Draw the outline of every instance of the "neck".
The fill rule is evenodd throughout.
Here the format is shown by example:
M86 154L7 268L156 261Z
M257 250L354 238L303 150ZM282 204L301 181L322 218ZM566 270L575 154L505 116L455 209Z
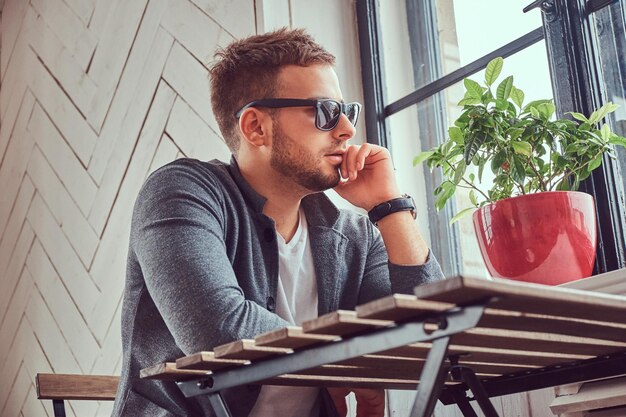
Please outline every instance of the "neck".
M279 175L269 167L263 167L261 163L256 166L252 164L243 164L238 161L239 167L242 175L251 187L258 193L266 198L267 200L263 209L263 213L274 220L277 232L283 237L286 242L289 242L297 230L299 219L299 211L301 199L309 193L307 190L303 190L301 186L294 184L283 176Z

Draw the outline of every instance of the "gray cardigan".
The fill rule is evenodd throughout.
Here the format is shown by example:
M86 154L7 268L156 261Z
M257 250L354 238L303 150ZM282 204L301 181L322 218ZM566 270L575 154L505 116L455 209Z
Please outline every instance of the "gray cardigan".
M274 221L262 213L266 199L254 191L242 176L234 160L229 165L218 161L203 162L189 159L180 159L159 169L147 179L138 196L133 214L122 315L123 370L112 416L194 416L203 415L196 401L185 399L175 383L139 379L140 369L240 339L247 338L290 324L274 314L278 277L278 256ZM424 266L401 266L390 264L380 235L365 216L350 211L338 210L323 193L306 196L302 203L309 226L309 233L318 285L319 315L339 309L352 309L357 305L392 293L412 293L414 286L442 278L440 267L432 255ZM256 400L260 387L251 385L227 390L222 394L234 416L246 416Z

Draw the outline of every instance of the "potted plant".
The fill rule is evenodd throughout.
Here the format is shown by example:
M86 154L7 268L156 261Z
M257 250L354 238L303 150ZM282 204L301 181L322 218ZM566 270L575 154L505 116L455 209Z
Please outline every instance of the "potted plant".
M616 135L602 120L618 106L608 102L588 116L570 111L574 120L554 118L555 108L552 100L540 100L524 103L524 92L513 85L513 76L508 76L495 86L503 66L503 58L496 58L486 66L484 85L470 79L464 79L466 94L458 104L463 107L461 115L448 130L449 138L439 146L416 156L413 162L417 165L425 161L431 169L442 168L444 181L435 189L436 207L439 211L459 188L467 188L472 206L462 210L453 218L452 223L473 210L473 221L483 258L492 276L551 284L557 284L588 276L592 273L596 249L595 205L591 196L577 191L579 184L601 165L605 153L614 158L613 145L626 146L626 138Z

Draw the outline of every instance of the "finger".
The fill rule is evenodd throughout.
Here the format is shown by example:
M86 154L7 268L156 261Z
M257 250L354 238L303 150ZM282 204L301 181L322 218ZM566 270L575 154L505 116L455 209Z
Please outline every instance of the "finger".
M359 149L359 145L353 145L348 147L344 156L343 164L345 164L346 173L346 177L353 181L356 177L356 162L357 156Z
M371 154L373 149L371 145L369 144L363 144L360 148L357 154L355 164L356 165L355 169L360 170L364 169L366 157L367 158Z

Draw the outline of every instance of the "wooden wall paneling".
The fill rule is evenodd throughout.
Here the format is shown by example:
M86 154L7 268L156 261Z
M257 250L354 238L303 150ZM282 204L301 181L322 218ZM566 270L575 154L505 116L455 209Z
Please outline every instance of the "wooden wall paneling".
M0 340L4 341L0 346L0 364L4 363L7 357L10 346L9 342L15 338L27 304L34 286L34 283L31 275L27 269L23 269L18 283L14 291L11 296L6 315L2 319L0 327Z
M94 10L95 4L95 0L63 0L72 11L82 21L83 25L87 26Z
M0 52L0 74L2 74L1 81L4 81L4 75L6 74L9 61L15 49L16 44L22 21L29 3L22 0L6 0L6 1L2 8L2 32Z
M146 178L152 173L159 168L172 161L176 159L179 152L179 149L169 136L165 132L162 136L152 160L147 175L146 173Z
M175 41L163 73L163 77L168 83L181 97L214 131L218 132L219 130L211 109L210 94L208 74L208 70L198 61L179 43Z
M77 255L66 238L39 194L36 193L27 216L29 223L33 228L47 255L50 259L55 269L59 274L77 306L83 315L89 313L100 296L100 292L85 269Z
M22 323L28 331L26 332L28 349L23 352L24 365L28 372L32 384L35 384L36 375L38 372L49 373L53 372L52 368L44 352L42 347L38 342L28 320L24 317ZM29 414L23 413L24 417L29 416L47 416L51 417L54 415L51 401L44 402L37 400L35 394L35 400L43 406L45 410L45 414Z
M4 272L8 263L16 242L18 241L18 237L23 227L28 207L35 191L33 183L28 176L24 176L17 196L5 229L0 235L0 272ZM0 323L5 312L6 304L0 302ZM8 289L0 284L0 294L5 293ZM0 297L0 301L4 300Z
M145 95L153 93L162 69L159 64L152 56L161 50L160 45L166 38L160 32L159 23L166 8L166 0L151 0L147 7L140 27L117 87L100 133L98 142L89 163L89 173L99 185L108 169L111 155L119 140L133 140L128 137L120 136L124 134L128 135L129 131L123 131L123 126L127 118L137 118L142 121L136 110L129 117L128 110L140 105L132 102L137 94ZM154 83L147 84L143 79L147 78ZM155 70L158 74L153 78L151 70ZM149 103L140 108L147 111Z
M255 2L256 10L255 9L257 33L265 33L279 28L285 26L290 26L291 18L291 6L289 0L258 0Z
M76 58L82 69L86 69L89 63L95 48L99 41L96 38L78 17L66 4L63 0L31 0L31 4L48 24L52 31L56 34L66 47Z
M110 298L101 296L88 316L88 320L98 340L102 340L106 329L99 317L110 317L116 308L115 295L120 295L123 288L128 241L133 206L153 156L155 152L174 101L175 95L171 88L164 83L160 83L153 102L138 140L134 154L120 188L120 192L112 211L111 219L103 236L101 245L92 269L92 274L104 293L111 294ZM120 268L111 268L112 263Z
M26 310L26 316L39 343L45 346L45 354L49 361L54 372L59 372L61 371L71 373L82 373L83 371L78 363L60 329L54 319L39 290L32 291L32 295Z
M10 388L10 392L2 412L2 416L13 417L13 416L17 417L20 415L20 411L26 399L26 396L32 384L23 366L20 366L17 376Z
M8 358L4 362L1 367L3 383L3 387L8 387L10 388L0 390L0 411L3 409L9 396L9 390L18 374L23 360L24 354L35 340L33 330L28 320L23 318L20 323L17 334L14 339L10 341L10 346Z
M106 166L106 175L101 183L89 216L89 221L99 234L101 234L109 216L121 183L133 153L136 141L151 104L155 90L159 82L164 63L173 41L170 35L162 30L158 30L149 51L148 61L140 73L136 92L125 113L124 123L116 139L115 146Z
M227 2L211 0L190 0L217 22L235 38L241 38L246 36L255 34L255 17L254 2L249 0L231 0ZM233 13L233 9L238 12Z
M217 23L189 0L169 0L167 12L164 15L161 25L201 63L206 64L212 59L211 53L215 48L220 38L220 34L223 30ZM233 39L230 35L229 39Z
M99 352L94 364L89 373L96 375L110 374L115 375L119 375L121 371L115 369L118 361L121 363L121 314L122 304L121 299L118 302L116 310L110 320L110 326L101 344Z
M64 46L62 42L47 24L45 20L30 6L23 23L30 28L30 44L53 77L57 80L74 104L80 109L85 109L93 99L98 88L81 66L74 55Z
M126 62L147 4L147 0L137 0L133 1L123 1L118 3L106 23L104 31L107 35L101 38L90 65L88 73L98 85L98 93L94 100L86 111L87 118L90 124L96 131L100 131Z
M16 69L19 65L9 66L9 75L6 75L0 89L0 164L4 157L6 149L11 135L14 129L18 115L22 108L26 109L27 103L30 103L30 109L32 109L33 97L26 87L26 83L24 78L18 78ZM21 50L16 52L17 57L13 59L21 64L24 58L24 54ZM25 72L31 71L26 69Z
M0 166L0 184L2 184L2 191L0 194L0 231L4 231L6 227L15 199L18 193L18 188L25 171L31 151L34 145L34 143L30 137L25 137L26 126L34 104L34 100L31 100L33 95L27 95L17 119L5 153ZM2 271L2 265L0 265L0 271Z
M4 313L10 303L10 299L14 292L20 278L26 257L33 242L34 236L33 229L26 222L23 226L17 241L10 260L5 270L2 274L2 278L0 281L3 292L0 294L2 310Z
M41 105L52 120L57 128L84 165L86 166L91 156L97 140L96 134L87 123L80 112L46 69L38 60L31 49L27 49L25 65L29 65L33 74L29 82L29 87Z
M32 135L37 145L66 189L80 210L83 216L87 215L97 191L97 186L77 157L58 131L43 109L37 104L27 129Z
M64 337L77 361L84 371L90 370L100 349L98 344L60 279L46 255L42 246L36 241L33 245L27 261L27 265L33 276L37 287Z
M96 0L95 3L93 12L89 20L88 27L95 36L99 38L103 36L106 36L104 30L106 23L109 19L109 15L114 11L120 1L125 1L123 0L112 0L106 1Z
M44 402L37 399L37 395L35 387L31 384L24 403L21 410L22 416L37 416L44 417L47 415L54 415L52 414L48 414L44 406Z
M226 162L230 161L230 152L227 146L220 136L202 120L192 108L184 101L179 96L176 100L166 127L166 131L175 143L186 156L193 158L204 159L208 156L219 159Z
M97 236L76 205L39 148L35 146L27 170L28 174L35 184L39 193L55 218L69 243L80 259L83 267L87 270L95 253L99 241Z

